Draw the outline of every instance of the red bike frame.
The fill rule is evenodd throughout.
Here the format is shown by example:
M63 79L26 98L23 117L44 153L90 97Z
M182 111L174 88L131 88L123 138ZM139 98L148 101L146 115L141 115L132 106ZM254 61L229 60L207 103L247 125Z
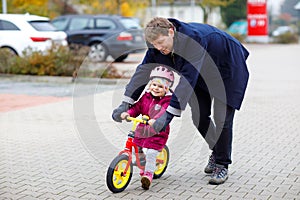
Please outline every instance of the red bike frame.
M136 159L136 163L138 167L139 168L143 170L144 170L145 167L140 164L140 160L139 156L138 147L134 142L133 144L133 139L137 123L142 123L147 124L149 117L144 115L142 119L130 117L125 118L128 120L133 121L133 125L132 129L128 135L127 141L126 142L125 149L120 152L119 151L119 155L123 154L127 154L129 158L125 169L123 173L124 173L124 177L125 176L129 167L132 162L132 152L133 154L132 148L134 148L135 155Z

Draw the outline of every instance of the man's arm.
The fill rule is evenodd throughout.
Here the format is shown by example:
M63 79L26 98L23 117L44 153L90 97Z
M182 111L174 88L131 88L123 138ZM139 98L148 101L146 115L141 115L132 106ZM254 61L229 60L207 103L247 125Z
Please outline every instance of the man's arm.
M198 80L202 66L205 64L207 58L207 53L203 47L196 41L184 35L180 35L181 39L180 38L181 46L177 52L175 51L176 54L181 56L184 60L183 65L179 67L179 71L180 79L178 84L175 90L170 103L166 111L161 117L157 119L153 125L153 128L158 132L163 131L172 120L174 116L180 116L182 110L184 110L194 91L195 86L198 82Z

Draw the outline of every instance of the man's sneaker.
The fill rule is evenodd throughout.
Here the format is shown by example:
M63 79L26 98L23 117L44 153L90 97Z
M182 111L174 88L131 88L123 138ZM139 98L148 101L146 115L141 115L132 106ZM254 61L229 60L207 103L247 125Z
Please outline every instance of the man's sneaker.
M209 158L208 164L207 165L204 170L204 172L208 174L212 174L216 166L216 164L215 157L211 154Z
M215 170L214 171L212 175L211 174L211 179L209 181L210 184L216 185L223 184L228 178L228 169L224 167L226 166L216 164Z
M153 174L150 172L145 172L141 179L142 187L143 189L148 190L151 184L153 178Z

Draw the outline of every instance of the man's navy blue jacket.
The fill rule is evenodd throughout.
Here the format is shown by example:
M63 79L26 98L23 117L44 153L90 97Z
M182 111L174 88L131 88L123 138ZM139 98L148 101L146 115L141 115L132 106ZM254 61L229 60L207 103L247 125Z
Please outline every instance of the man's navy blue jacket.
M135 73L126 87L125 98L128 102L137 100L148 82L150 73L153 68L158 65L163 65L168 66L180 75L180 79L175 90L167 111L175 115L179 116L181 110L184 110L193 93L195 88L198 87L209 92L212 97L216 98L230 106L236 109L240 109L245 93L249 76L246 61L249 54L240 42L225 32L207 24L193 23L187 23L181 22L175 19L169 19L175 27L175 32L173 48L173 52L168 55L163 54L148 43L148 49L142 62L137 68Z

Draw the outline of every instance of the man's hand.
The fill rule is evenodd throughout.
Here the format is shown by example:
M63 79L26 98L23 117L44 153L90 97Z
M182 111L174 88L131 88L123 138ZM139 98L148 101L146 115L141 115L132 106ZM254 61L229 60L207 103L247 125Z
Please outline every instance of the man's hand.
M119 107L113 110L112 117L114 121L118 122L122 122L121 114L124 112L125 112L129 109L130 105L129 103L123 101Z
M152 126L157 133L159 134L159 132L164 131L169 123L170 123L174 116L175 115L173 115L166 111L162 116L155 120L155 121Z

